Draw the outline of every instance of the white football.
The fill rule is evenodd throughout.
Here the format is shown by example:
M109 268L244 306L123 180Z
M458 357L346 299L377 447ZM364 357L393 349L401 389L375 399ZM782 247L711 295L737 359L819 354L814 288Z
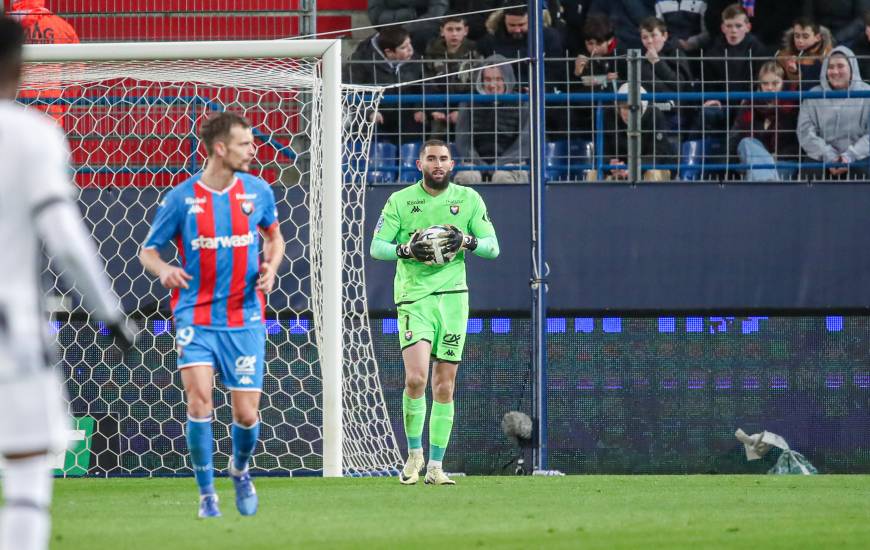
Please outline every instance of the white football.
M450 261L451 257L446 257L442 254L441 249L442 243L445 239L439 235L450 231L446 226L440 225L434 225L424 230L420 236L420 240L430 241L432 243L434 250L435 260L427 263L439 265L443 265Z

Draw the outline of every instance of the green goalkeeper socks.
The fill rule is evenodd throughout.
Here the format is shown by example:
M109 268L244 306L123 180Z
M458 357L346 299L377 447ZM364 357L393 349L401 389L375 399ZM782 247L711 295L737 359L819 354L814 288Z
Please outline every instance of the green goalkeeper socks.
M407 439L409 449L422 449L422 437L427 405L425 395L418 398L412 398L403 392L403 416L405 432Z
M442 462L449 440L454 418L454 404L452 401L448 403L440 403L433 400L432 410L431 408L429 431L430 453L429 460L433 461Z

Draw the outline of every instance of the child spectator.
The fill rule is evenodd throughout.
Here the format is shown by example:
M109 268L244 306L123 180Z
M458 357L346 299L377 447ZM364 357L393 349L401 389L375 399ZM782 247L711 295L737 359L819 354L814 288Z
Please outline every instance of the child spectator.
M460 72L471 68L474 60L482 59L476 48L476 43L468 38L469 27L463 15L455 15L441 20L440 29L440 36L429 43L424 56L428 61L425 67L426 77L439 76ZM429 137L447 140L451 132L455 127L459 113L457 103L452 104L449 102L444 108L437 108L430 114L432 121ZM430 93L447 94L471 94L471 73L467 73L455 74L436 81L429 88Z
M692 85L692 76L687 62L680 51L671 42L667 26L665 22L655 17L649 17L642 22L639 29L641 39L645 52L645 61L641 65L641 83L654 92L678 92Z
M587 55L578 55L575 60L573 70L573 77L569 83L569 92L588 93L598 91L615 93L620 75L620 66L616 57L625 55L617 43L610 20L606 15L598 13L589 14L583 29L585 51ZM592 140L594 128L593 124L595 108L594 102L572 103L567 128L570 133L582 133L582 139Z
M735 120L730 138L732 142L731 151L736 151L741 164L771 165L778 161L797 161L799 149L796 131L798 112L798 103L792 100L772 99L764 101L744 101ZM785 71L776 61L769 61L760 68L758 76L758 89L763 92L779 92L783 90L785 75ZM745 171L745 179L753 181L779 181L794 172L787 169L751 168Z
M832 38L829 30L807 17L801 17L794 21L791 29L787 30L784 36L782 49L777 53L777 59L785 71L785 75L791 89L805 90L818 84L823 60L830 52L832 48Z
M687 52L695 51L702 47L710 38L705 22L705 15L709 4L704 0L686 0L682 1L664 0L656 0L655 9L657 18L663 21L670 30L671 38L675 40L679 48Z
M659 110L642 99L641 104L640 132L641 130L640 159L642 167L642 176L644 180L668 180L671 175L669 170L657 167L675 163L676 151L672 144L661 132L664 121ZM606 116L605 153L609 166L628 165L628 124L630 109L626 102L620 102L615 110ZM611 168L607 179L625 180L629 176L626 168ZM628 94L628 84L624 83L617 92L623 94ZM642 86L639 93L647 93Z

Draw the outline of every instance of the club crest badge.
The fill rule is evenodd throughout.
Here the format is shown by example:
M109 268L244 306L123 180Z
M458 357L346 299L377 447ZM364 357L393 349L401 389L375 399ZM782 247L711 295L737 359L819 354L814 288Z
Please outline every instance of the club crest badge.
M460 209L459 205L451 205L450 208L450 213L455 216L456 215L459 213Z
M413 337L413 332L410 330L409 330L404 333L404 337L406 341L410 341Z
M248 215L252 214L254 210L254 206L253 202L246 200L241 203L241 208L242 212L246 215Z

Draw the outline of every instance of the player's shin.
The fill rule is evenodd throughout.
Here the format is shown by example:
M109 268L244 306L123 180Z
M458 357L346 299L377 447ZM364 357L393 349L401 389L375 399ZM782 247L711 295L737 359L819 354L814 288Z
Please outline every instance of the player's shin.
M245 427L236 422L233 422L231 431L233 452L233 466L236 472L243 472L248 466L249 460L257 444L260 428L260 422L258 421L251 426Z
M433 402L430 416L429 433L430 449L428 467L440 467L444 457L452 429L454 417L454 405L453 401L446 403Z
M427 406L425 394L418 398L410 398L407 393L403 393L403 416L405 432L407 439L409 453L418 452L422 453L422 438Z
M214 494L213 447L212 415L201 419L188 416L187 427L187 440L191 461L198 487L201 495Z
M3 485L4 505L0 514L0 550L41 550L47 548L50 530L49 508L52 492L53 474L49 457L45 454L32 457L8 460L4 466Z

